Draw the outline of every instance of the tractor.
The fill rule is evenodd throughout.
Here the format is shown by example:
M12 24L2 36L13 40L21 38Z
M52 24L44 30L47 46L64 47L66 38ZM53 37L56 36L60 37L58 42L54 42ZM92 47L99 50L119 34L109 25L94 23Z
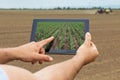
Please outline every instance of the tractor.
M112 9L109 8L107 9L100 8L100 10L99 8L95 14L108 14L112 13Z

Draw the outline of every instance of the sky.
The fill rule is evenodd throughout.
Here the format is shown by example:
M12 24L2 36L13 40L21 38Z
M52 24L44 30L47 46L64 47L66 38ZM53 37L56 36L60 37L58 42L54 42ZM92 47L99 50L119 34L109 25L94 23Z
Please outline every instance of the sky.
M83 7L89 8L94 7L106 7L110 8L108 7L113 8L120 8L120 0L0 0L0 8L48 8L63 7L76 7L74 8Z

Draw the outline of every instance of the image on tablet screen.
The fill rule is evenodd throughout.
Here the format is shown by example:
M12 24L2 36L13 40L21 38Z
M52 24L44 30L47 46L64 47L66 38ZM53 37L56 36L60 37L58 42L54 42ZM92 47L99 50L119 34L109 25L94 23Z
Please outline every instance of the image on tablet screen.
M42 22L37 21L36 26L35 35L35 39L33 40L38 41L43 40L52 36L54 36L55 39L49 44L45 46L46 51L49 52L64 53L68 53L73 52L77 51L75 50L78 49L81 44L83 44L83 43L85 39L85 22L75 21L54 21L56 22L52 21L40 21Z

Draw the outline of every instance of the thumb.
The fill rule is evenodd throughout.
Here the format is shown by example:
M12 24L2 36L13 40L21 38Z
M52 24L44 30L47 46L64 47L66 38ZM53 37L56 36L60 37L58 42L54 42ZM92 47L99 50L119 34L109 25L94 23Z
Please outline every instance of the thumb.
M36 60L41 61L41 60L44 61L48 62L53 60L53 58L47 55L41 54L37 54L35 58Z
M84 41L85 45L89 45L91 41L91 35L88 31L85 36L85 43Z

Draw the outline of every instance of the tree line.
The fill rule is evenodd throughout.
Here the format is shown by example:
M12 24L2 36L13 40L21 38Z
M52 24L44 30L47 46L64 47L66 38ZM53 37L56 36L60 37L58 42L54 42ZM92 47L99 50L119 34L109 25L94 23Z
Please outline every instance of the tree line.
M104 7L98 7L86 8L82 7L84 8L80 7L81 8L76 8L72 7L74 8L70 7L57 7L53 8L0 8L0 10L80 10L93 9L99 9ZM120 10L120 8L110 8L113 9Z

